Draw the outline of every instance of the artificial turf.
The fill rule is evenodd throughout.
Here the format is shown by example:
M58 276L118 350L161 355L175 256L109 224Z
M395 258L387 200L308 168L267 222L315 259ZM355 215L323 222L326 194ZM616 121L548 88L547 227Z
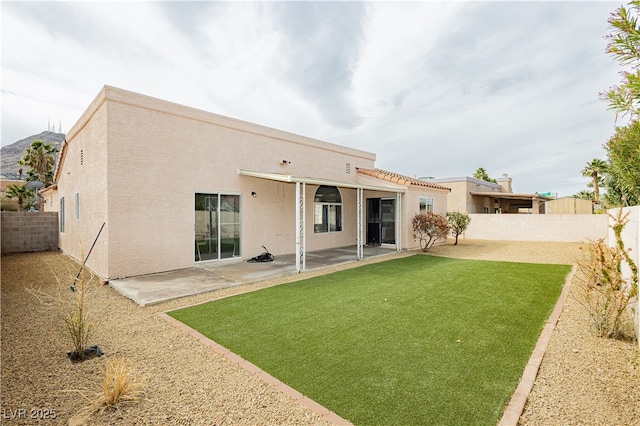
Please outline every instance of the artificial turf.
M173 317L204 334L320 404L357 425L397 424L402 425L495 425L515 389L544 324L560 293L570 266L467 260L417 255L369 265L239 295L169 313Z

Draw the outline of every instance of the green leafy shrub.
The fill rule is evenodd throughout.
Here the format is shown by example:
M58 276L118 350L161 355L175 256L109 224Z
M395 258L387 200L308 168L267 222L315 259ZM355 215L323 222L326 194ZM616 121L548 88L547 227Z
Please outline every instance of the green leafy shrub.
M458 238L467 228L470 223L471 219L469 215L465 213L455 212L449 212L446 214L446 218L450 226L451 235L455 237L455 241L454 245L458 245Z

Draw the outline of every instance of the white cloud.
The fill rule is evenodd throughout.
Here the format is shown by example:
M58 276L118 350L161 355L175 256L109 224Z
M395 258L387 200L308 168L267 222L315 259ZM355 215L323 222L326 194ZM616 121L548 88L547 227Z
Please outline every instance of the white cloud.
M597 94L618 81L618 65L604 54L607 17L619 4L590 2L149 2L34 3L3 2L2 11L2 145L44 130L48 119L68 130L101 89L106 84L221 114L377 153L378 166L409 175L454 176L468 175L481 165L495 177L508 172L514 179L514 189L520 192L551 191L570 196L587 185L579 172L591 158L604 156L601 146L613 131L613 117Z
M361 54L358 59L353 84L353 95L362 114L372 119L376 119L381 115L398 108L403 104L407 96L411 96L413 91L424 89L424 84L430 80L424 69L424 58L447 29L450 19L462 5L458 3L427 3L375 3L369 7L369 19L365 28L361 49Z

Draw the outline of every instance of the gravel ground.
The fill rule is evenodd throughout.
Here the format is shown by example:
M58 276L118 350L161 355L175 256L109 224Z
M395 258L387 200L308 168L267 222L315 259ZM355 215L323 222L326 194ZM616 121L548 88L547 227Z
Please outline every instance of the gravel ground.
M93 425L132 424L163 425L167 424L282 425L324 425L328 423L319 416L224 358L214 353L160 318L159 313L237 293L295 280L295 276L203 294L143 308L123 297L107 286L92 283L87 298L91 316L96 322L95 335L90 344L98 344L107 355L80 363L71 363L65 353L72 349L63 334L59 309L43 306L27 289L32 288L69 297L68 287L77 273L78 265L59 252L2 256L1 317L1 396L3 424L68 424L71 417L97 397L107 356L118 354L125 356L144 378L145 392L142 401L90 417L86 422ZM590 334L588 319L570 296L554 332L520 425L640 425L640 361L635 343L595 338ZM432 254L456 257L550 263L572 263L579 252L577 244L545 243L515 243L462 240L458 246L446 245L433 247ZM301 276L308 277L320 274L312 271Z

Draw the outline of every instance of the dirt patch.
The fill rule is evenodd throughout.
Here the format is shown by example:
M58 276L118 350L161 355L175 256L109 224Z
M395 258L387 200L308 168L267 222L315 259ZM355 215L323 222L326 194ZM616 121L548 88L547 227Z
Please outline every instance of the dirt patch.
M117 354L125 356L145 379L146 387L144 398L135 404L91 418L89 423L97 425L126 424L214 424L220 421L225 425L327 425L327 421L238 366L208 349L160 318L158 313L247 291L326 273L318 271L202 294L143 308L121 296L112 289L94 282L86 300L97 323L95 336L91 343L99 345L106 355L80 363L71 363L66 354L71 348L64 336L56 310L44 307L26 289L32 287L64 295L78 270L77 263L57 252L2 256L1 317L1 388L3 424L34 424L36 418L50 417L46 424L68 424L69 419L95 397L101 383L103 369L108 357ZM590 332L587 318L570 296L551 341L537 380L521 421L522 425L613 424L640 424L640 368L635 344L596 338ZM579 252L579 244L547 243L511 243L462 240L457 247L450 244L434 247L432 254L464 258L545 263L572 263ZM331 271L363 265L359 262L332 268ZM365 263L375 262L381 259L368 259Z

